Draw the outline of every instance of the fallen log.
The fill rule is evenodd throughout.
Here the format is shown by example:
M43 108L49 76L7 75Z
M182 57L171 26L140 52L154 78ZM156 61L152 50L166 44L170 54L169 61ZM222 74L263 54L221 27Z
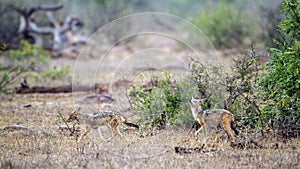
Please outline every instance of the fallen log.
M26 88L19 87L15 89L15 93L19 94L34 93L67 93L79 91L88 91L92 90L92 88L87 86L83 86L74 88L73 89L71 85L68 85L64 86L49 87L45 86L37 86Z
M58 86L54 87L42 86L37 86L31 87L28 85L24 85L24 83L29 84L24 80L21 84L20 86L15 88L15 93L19 94L34 93L63 93L78 92L89 91L93 91L97 94L109 93L109 88L119 88L123 87L127 88L134 85L133 82L126 80L118 80L112 83L95 83L94 86L77 86L75 87L71 85ZM100 102L102 98L106 96L96 95L94 96L99 97Z
M25 126L19 125L9 125L11 126L7 126L3 128L3 130L8 131L25 130L33 131L33 130Z

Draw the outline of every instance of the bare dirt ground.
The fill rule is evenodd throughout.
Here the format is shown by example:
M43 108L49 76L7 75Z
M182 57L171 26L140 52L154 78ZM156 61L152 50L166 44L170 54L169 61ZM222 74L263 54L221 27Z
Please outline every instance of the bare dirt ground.
M0 168L300 168L300 139L287 140L283 142L272 139L264 139L257 137L256 140L264 148L240 149L233 149L225 139L215 142L214 146L209 145L204 151L187 154L177 154L174 150L174 146L200 146L200 141L195 139L189 133L189 129L181 126L175 127L170 127L164 130L158 131L156 135L141 137L140 131L121 126L121 132L125 135L121 138L116 136L111 139L101 139L96 132L93 131L78 144L75 136L70 136L68 132L59 130L56 124L58 119L57 114L60 113L65 117L74 109L72 94L30 94L26 95L1 95L0 110ZM21 125L28 128L18 130L4 130L4 128L12 125ZM100 130L110 130L104 127ZM25 107L29 103L32 107Z

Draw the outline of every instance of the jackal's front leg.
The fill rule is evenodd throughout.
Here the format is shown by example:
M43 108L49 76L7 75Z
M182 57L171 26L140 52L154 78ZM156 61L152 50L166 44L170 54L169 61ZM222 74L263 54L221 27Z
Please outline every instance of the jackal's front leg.
M97 131L101 139L103 139L103 136L99 126L97 129Z
M207 136L207 131L206 124L204 118L203 119L200 115L199 117L198 115L197 120L201 126L195 133L196 136L203 128L205 137Z
M82 133L77 141L79 143L84 136L85 136L90 132L91 128L92 127L86 127L86 130Z
M195 135L196 137L201 130L202 130L202 125L198 130L196 130Z

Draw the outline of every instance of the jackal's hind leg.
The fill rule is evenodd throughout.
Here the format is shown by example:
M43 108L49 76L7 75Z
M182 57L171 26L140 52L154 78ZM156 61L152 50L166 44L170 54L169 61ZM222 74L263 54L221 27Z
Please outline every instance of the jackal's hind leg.
M223 127L228 137L228 141L230 138L232 142L235 142L235 135L234 135L230 125L230 122L225 122L227 123L223 124Z
M119 128L118 130L119 121L116 119L114 119L111 124L111 126L113 130L116 135L122 136L120 133Z
M106 127L111 131L112 129L114 131L112 127L109 123L106 123ZM107 139L108 141L112 139L114 136L114 132L111 132L111 134L109 138Z

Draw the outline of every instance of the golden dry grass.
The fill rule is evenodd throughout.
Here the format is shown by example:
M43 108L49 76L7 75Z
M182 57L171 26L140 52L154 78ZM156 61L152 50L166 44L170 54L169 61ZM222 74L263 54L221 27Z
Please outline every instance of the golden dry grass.
M61 132L56 125L57 116L58 112L65 116L73 109L72 97L71 94L31 94L29 95L11 95L1 96L0 111L0 168L299 168L300 156L299 139L289 140L285 143L281 142L277 142L273 139L268 139L256 138L264 148L254 149L234 149L224 140L217 141L208 146L207 151L211 146L215 151L179 155L174 152L174 146L187 146L192 147L201 145L200 141L190 136L187 129L183 127L169 127L168 129L159 131L155 136L139 137L139 131L129 129L127 130L122 129L124 137L114 137L110 140L104 139L100 139L95 131L83 139L81 143L77 144L75 136L70 136L67 131ZM14 124L23 125L33 130L29 130L7 131L2 128ZM25 103L29 103L33 106L29 108L20 107ZM105 127L100 130L107 130ZM276 144L276 148L272 145Z

